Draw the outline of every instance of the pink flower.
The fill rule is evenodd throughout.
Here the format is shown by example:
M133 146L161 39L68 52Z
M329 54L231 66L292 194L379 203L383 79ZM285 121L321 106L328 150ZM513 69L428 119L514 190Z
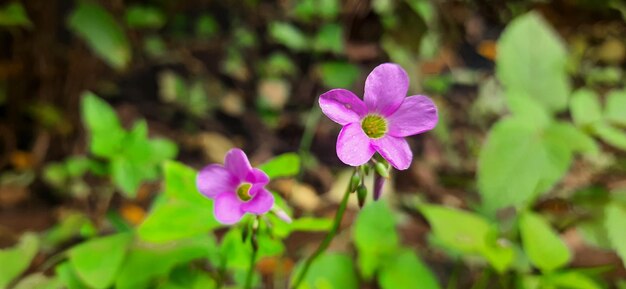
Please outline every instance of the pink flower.
M220 223L227 224L233 224L239 221L245 213L259 214L263 214L269 211L272 207L274 203L274 198L272 194L263 187L269 183L269 177L262 171L256 168L252 168L246 155L241 149L232 149L225 155L224 166L216 164L211 164L202 169L198 174L196 178L196 184L199 191L208 198L214 199L214 213L216 218Z
M353 93L344 89L333 89L321 95L319 99L320 106L324 114L332 120L343 126L337 141L336 149L339 159L346 164L353 166L364 165L377 152L398 170L405 170L410 166L412 159L412 152L404 137L419 134L434 128L438 121L437 109L434 104L428 97L419 95L406 97L409 84L408 74L398 64L386 63L378 66L368 75L365 83L364 102Z

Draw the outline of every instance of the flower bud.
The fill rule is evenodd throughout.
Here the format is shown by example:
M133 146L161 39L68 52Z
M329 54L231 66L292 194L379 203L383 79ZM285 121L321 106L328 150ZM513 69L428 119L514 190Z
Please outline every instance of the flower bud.
M361 209L364 205L366 200L367 194L367 188L363 185L361 185L356 189L358 201L358 202Z
M292 223L292 219L291 218L287 213L286 211L285 211L281 208L275 205L272 207L271 212L275 214L278 218L285 222L289 224Z
M375 165L375 170L377 174L385 178L389 178L389 171L388 167L385 163L381 162L376 162Z
M355 170L350 180L350 192L355 192L361 182L361 178L359 173Z

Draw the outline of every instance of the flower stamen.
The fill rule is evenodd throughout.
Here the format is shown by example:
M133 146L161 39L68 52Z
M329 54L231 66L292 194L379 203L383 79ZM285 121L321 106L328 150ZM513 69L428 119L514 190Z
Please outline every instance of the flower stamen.
M242 201L246 202L252 199L252 197L250 194L250 190L252 186L252 184L248 183L243 183L237 188L236 193L239 199Z
M387 133L388 128L386 120L382 116L374 114L369 114L363 118L362 123L361 121L361 126L366 135L371 138L379 138L383 136Z

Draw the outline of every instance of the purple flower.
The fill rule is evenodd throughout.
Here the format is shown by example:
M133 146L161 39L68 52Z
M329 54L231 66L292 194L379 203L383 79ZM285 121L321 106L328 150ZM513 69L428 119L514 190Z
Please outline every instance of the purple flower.
M324 114L332 120L343 126L337 141L336 148L339 159L346 164L353 166L364 165L377 152L398 170L405 170L410 166L412 159L412 151L404 137L419 134L434 128L438 121L437 109L432 101L425 96L418 95L406 97L409 81L407 73L398 64L386 63L378 66L369 74L365 82L364 101L360 100L353 92L343 89L333 89L321 95L319 99L320 106Z
M272 194L263 187L269 183L269 177L262 171L256 168L252 168L246 155L241 149L232 149L225 155L224 166L217 164L211 164L202 169L198 174L196 178L196 184L200 192L207 197L214 200L214 213L216 218L220 223L227 224L233 224L239 221L245 213L259 214L263 214L269 211L272 207L274 203L274 198Z

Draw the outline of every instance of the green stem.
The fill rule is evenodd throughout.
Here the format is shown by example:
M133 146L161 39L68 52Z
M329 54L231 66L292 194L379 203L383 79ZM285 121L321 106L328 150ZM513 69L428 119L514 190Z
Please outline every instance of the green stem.
M491 276L492 271L488 268L486 268L481 275L480 279L472 286L472 289L483 289L487 288L488 283Z
M245 284L245 289L249 289L252 288L252 281L254 273L255 265L255 261L258 249L257 251L256 248L253 247L253 249L251 254L250 265L247 274Z
M350 182L338 209L335 216L333 225L331 229L328 233L325 238L315 252L306 260L300 273L295 280L293 284L292 288L297 288L301 284L309 269L314 260L320 256L329 246L332 241L336 235L338 231L344 214L347 207L348 202L351 191L350 190Z

